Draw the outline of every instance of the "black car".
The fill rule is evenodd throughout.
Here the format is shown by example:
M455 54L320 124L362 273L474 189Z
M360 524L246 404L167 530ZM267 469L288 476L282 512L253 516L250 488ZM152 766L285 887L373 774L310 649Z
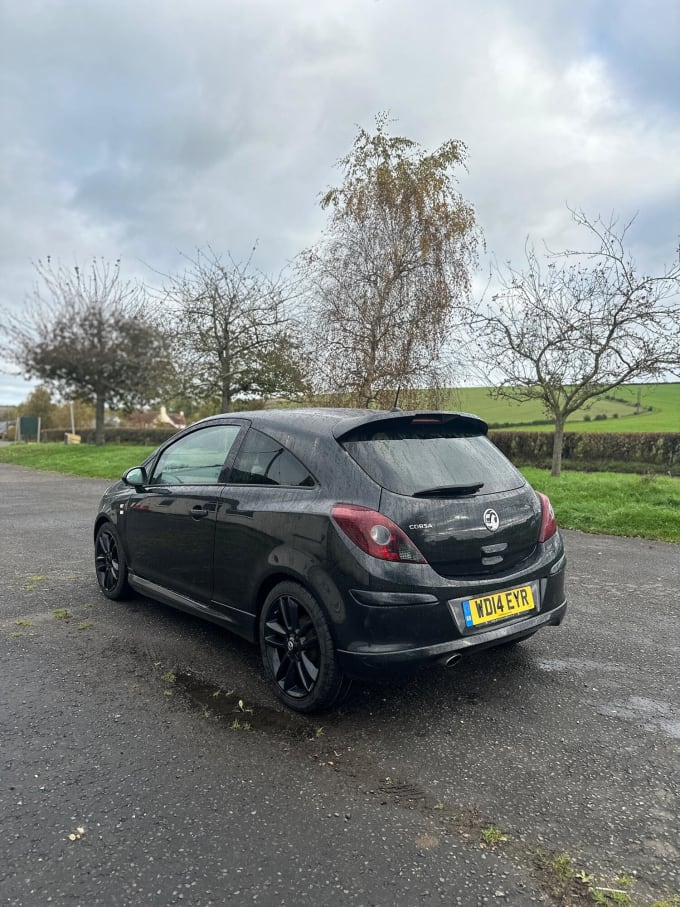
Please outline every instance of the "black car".
M545 625L559 625L565 613L563 545L548 498L534 490L487 437L487 425L475 415L451 412L415 412L335 409L291 409L228 414L205 419L180 432L104 493L94 527L96 576L104 596L117 600L131 587L138 592L214 622L260 644L265 671L282 702L303 713L330 706L343 695L351 677L400 672L428 662L451 663L464 653L523 640Z

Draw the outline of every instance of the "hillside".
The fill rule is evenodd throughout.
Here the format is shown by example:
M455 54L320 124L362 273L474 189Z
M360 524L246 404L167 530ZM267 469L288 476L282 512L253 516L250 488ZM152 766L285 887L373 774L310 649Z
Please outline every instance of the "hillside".
M616 389L606 396L596 399L587 410L573 415L567 422L567 431L602 432L680 432L680 383L626 385ZM520 403L493 397L488 387L450 389L447 408L475 413L483 418L493 427L516 428L520 430L552 430L539 403L535 401Z

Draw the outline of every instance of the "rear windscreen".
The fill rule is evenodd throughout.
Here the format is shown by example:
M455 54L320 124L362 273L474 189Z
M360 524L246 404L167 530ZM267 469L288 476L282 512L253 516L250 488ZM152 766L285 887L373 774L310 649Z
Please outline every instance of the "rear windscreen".
M440 424L415 423L407 424L400 420L396 425L379 425L364 426L342 439L341 444L352 457L375 481L388 490L403 495L414 495L450 497L472 494L489 494L521 487L526 482L521 475L486 436L452 422Z

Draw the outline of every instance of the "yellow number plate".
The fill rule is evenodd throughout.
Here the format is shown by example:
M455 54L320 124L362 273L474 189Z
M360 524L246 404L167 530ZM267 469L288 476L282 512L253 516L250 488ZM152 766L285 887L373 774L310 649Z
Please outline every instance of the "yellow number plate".
M532 589L529 585L515 589L499 592L495 592L484 596L463 601L462 605L466 628L504 619L520 613L533 610L535 606Z

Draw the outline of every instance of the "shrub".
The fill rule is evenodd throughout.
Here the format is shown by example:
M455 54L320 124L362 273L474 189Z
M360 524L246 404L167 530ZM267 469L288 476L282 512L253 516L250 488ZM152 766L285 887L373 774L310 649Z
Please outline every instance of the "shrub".
M105 432L105 444L145 445L143 446L159 445L176 433L178 429L155 428L151 427L141 428L124 428L106 427ZM41 440L47 442L59 442L64 440L65 429L51 429L41 432ZM85 429L77 429L76 433L81 436L81 442L85 444L95 444L95 431L92 427Z
M600 469L610 464L617 470L623 465L629 464L629 471L659 471L680 474L680 433L586 433L568 432L564 434L563 463L580 469L586 464L599 464ZM494 430L489 432L490 439L515 463L541 467L549 465L552 458L553 432L519 432Z

